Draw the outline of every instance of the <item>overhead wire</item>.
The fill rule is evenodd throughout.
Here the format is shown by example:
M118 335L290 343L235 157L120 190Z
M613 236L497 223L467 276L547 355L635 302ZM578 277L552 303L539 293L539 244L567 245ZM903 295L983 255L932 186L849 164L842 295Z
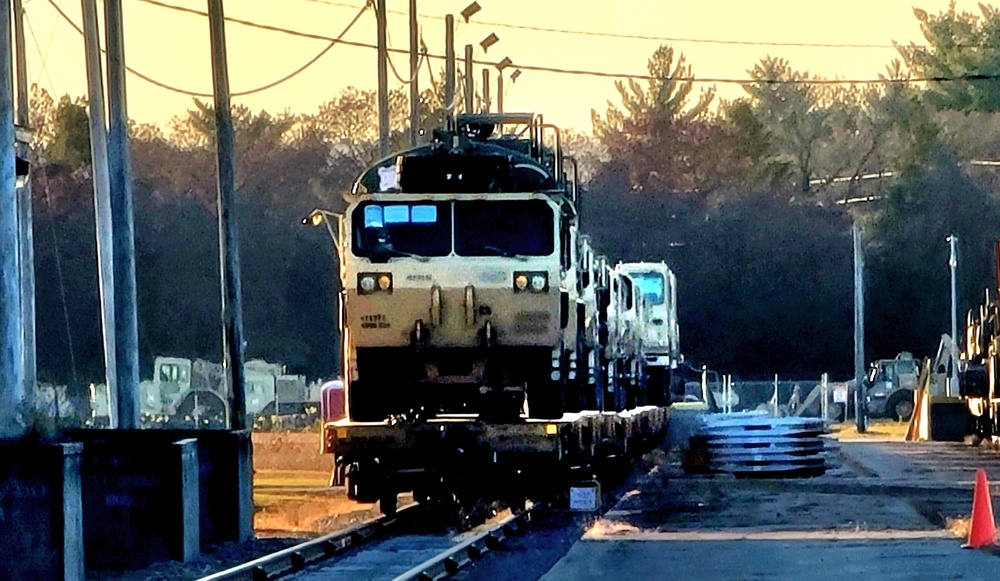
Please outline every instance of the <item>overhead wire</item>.
M23 16L26 26L39 57L41 60L41 70L39 74L45 76L49 83L49 85L55 92L59 92L47 68L47 60L41 49L37 36L28 17L27 11L25 11Z
M49 229L53 245L53 253L59 287L63 318L66 335L72 376L74 385L79 386L79 382L72 328L71 326L65 278L61 255L60 242L56 227L56 219L49 186L48 178L44 168L46 164L44 156L35 154L35 160L43 171L38 172L42 179L43 190L50 216ZM47 68L47 60L41 49L38 39L25 9L22 17L36 50L41 58L41 70L40 74L46 77L54 91L55 85Z
M893 49L896 45L869 43L835 43L784 41L766 41L713 39L620 33L551 27L501 22L476 20L477 25L538 32L629 40L650 41L745 46L767 46L813 48L881 49ZM312 3L345 8L357 8L354 4L332 0L302 0ZM446 17L434 15L422 15L421 18L442 20ZM389 9L388 14L407 15L405 11Z
M359 11L337 37L323 39L330 42L327 46L301 66L275 81L251 89L231 92L231 96L236 97L246 96L267 90L286 82L303 72L320 59L336 45L342 41L342 37L347 34L368 8L367 4L363 7ZM130 66L126 65L126 70L142 80L164 89L189 96L196 97L212 97L213 93L195 91L167 84L142 73ZM200 11L162 3L155 0L139 0L150 4L207 17L208 13ZM49 4L55 8L62 18L80 34L84 34L82 29L52 0L48 0ZM237 23L245 24L239 20L226 17L225 20ZM266 28L268 26L253 22L255 28Z
M837 79L815 78L785 79L768 79L678 76L657 76L645 74L570 68L522 63L515 63L516 67L522 70L576 76L586 76L600 78L679 82L709 84L720 84L807 85L842 85L903 84L926 82L1000 80L1000 74L971 74L936 76L897 78ZM329 43L378 50L375 44L347 40L239 19L226 17L226 21L254 28L287 34L298 37L329 41ZM156 0L138 0L146 3L169 9L205 16L204 12L172 5ZM132 69L128 69L134 74L161 87L196 96L212 96L175 88L153 80ZM496 67L499 62L474 59L473 64ZM445 60L446 56L427 52L426 59ZM389 47L389 53L408 54L407 50ZM234 97L264 90L259 88L251 91L233 92ZM458 62L465 58L456 58ZM47 0L53 5L53 0Z
M411 75L408 80L403 78L398 72L391 56L386 59L393 74L400 83L404 85L408 85L415 81L415 80L419 74L420 68L427 54L421 54L418 60L418 64L415 70L411 71ZM391 34L388 26L386 26L387 42L387 48L391 49ZM378 20L378 9L376 4L370 3L372 5L373 13ZM409 54L408 50L405 54Z

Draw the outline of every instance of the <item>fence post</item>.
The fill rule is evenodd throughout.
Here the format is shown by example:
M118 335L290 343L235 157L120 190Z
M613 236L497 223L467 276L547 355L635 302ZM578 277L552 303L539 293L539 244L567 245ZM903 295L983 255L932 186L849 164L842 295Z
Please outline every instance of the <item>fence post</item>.
M773 417L778 417L779 414L778 410L779 402L779 391L778 374L775 374L774 381L773 411Z
M821 415L825 426L827 424L829 419L828 410L828 373L823 373L821 377Z

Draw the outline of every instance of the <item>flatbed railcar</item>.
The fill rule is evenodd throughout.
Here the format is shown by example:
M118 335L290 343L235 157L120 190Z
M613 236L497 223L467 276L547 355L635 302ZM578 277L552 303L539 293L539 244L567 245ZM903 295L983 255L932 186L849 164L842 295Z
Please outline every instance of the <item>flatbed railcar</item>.
M669 422L670 408L646 406L622 412L585 411L565 414L559 419L522 418L519 422L495 423L482 421L474 415L440 415L423 421L385 422L357 422L347 419L325 423L322 432L322 452L333 455L335 462L335 483L346 485L349 498L364 502L380 501L382 512L394 511L398 492L413 490L416 501L427 502L464 494L503 499L513 502L561 493L574 483L590 480L609 470L614 470L659 442Z

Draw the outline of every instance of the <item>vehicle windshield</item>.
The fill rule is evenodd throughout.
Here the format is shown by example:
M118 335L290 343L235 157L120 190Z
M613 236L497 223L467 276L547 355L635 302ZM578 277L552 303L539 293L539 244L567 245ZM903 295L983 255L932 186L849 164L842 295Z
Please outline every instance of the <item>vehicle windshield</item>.
M543 200L483 201L456 201L455 206L455 253L461 256L548 256L554 251L553 214L551 209Z
M394 257L442 257L453 253L467 257L490 256L523 257L551 255L555 250L554 219L552 208L544 200L472 200L464 201L394 203L360 203L352 215L353 254L382 262Z
M355 209L352 217L353 231L353 251L355 255L380 260L402 256L447 256L451 250L451 206L449 202L421 202L417 203L362 203Z
M645 297L647 302L654 305L658 305L664 303L664 294L665 284L663 275L656 272L634 272L636 273L628 273Z

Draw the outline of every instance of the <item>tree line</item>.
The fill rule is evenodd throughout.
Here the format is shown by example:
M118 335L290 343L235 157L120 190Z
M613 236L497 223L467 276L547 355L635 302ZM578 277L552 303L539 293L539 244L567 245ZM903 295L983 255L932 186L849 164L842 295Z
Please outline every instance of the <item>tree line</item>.
M992 241L1000 236L997 173L970 161L1000 159L1000 59L1000 49L990 41L1000 26L1000 11L985 5L977 15L951 9L939 14L913 11L927 44L898 47L899 59L888 64L879 82L863 85L807 83L818 78L783 59L766 56L749 68L742 98L727 101L682 79L694 76L694 68L673 48L664 44L647 60L651 81L616 82L619 99L593 114L592 134L572 133L565 140L584 170L583 221L598 247L613 259L666 261L678 275L682 350L689 359L741 375L850 373L852 368L853 298L851 224L863 226L867 264L867 358L890 357L903 350L930 355L950 321L946 235L960 236L959 294L962 311L977 304L985 287L995 287ZM337 373L339 354L335 307L338 274L333 245L324 230L304 227L300 220L316 207L342 210L341 194L378 154L375 92L349 87L309 114L270 113L234 106L239 230L247 355L285 363L291 372L326 378ZM131 125L140 347L143 376L151 374L152 357L162 354L220 360L221 342L213 110L197 100L191 110L165 127ZM37 88L32 91L32 122L37 138L33 176L40 378L76 386L103 381L92 184L86 107L83 98L56 98ZM421 93L421 122L425 140L444 117L441 82ZM390 97L393 150L407 146L407 96L401 89ZM941 78L927 83L906 82L912 78Z

